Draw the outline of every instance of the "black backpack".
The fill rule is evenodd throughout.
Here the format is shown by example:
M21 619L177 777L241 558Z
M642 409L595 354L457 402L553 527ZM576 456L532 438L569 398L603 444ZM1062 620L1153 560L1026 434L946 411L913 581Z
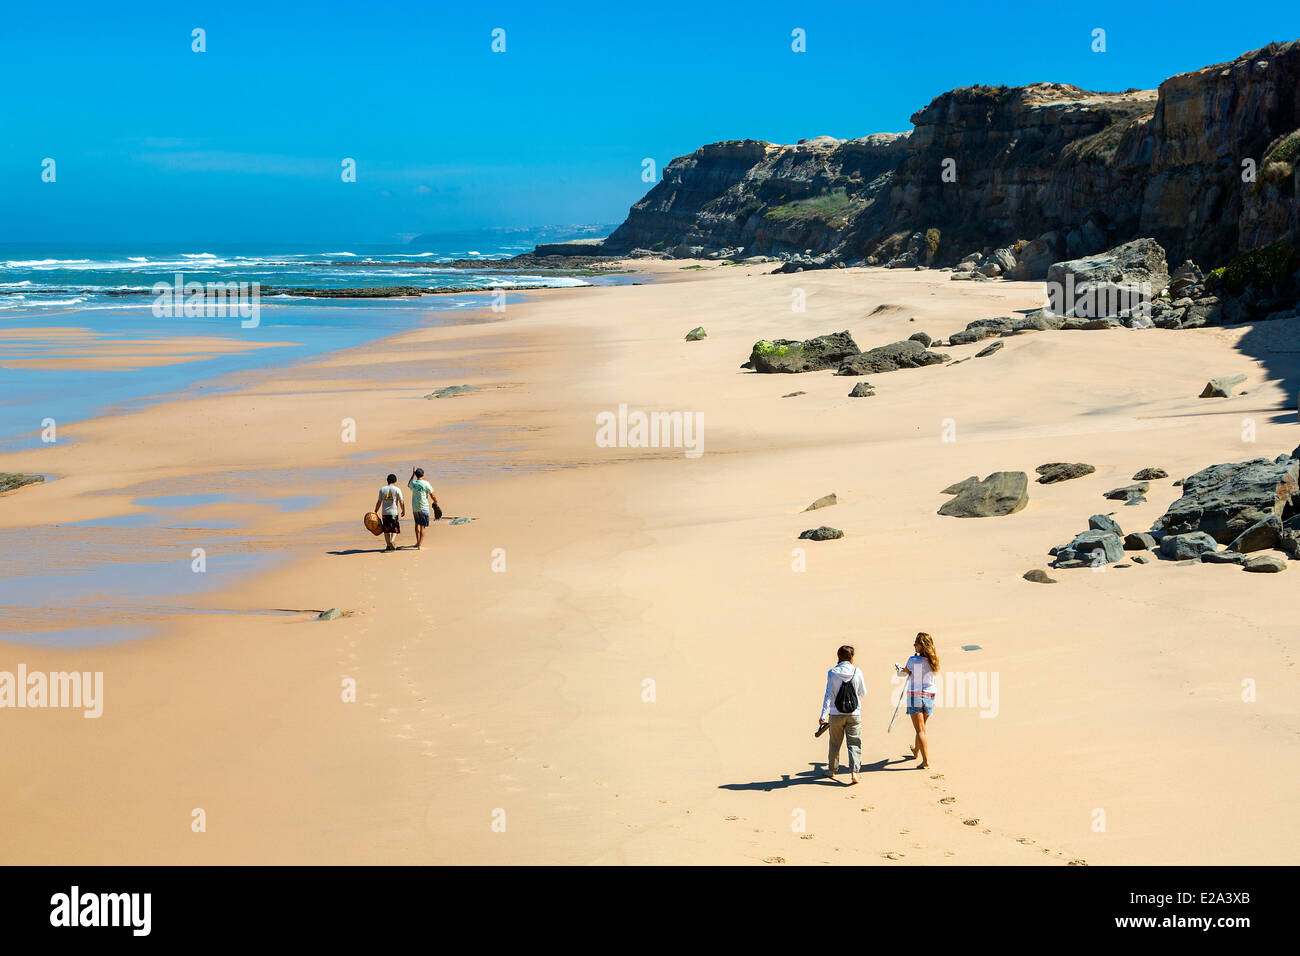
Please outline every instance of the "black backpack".
M854 686L854 679L858 673L855 668L854 675L843 682L835 698L834 702L837 709L841 714L850 714L859 708L859 699Z

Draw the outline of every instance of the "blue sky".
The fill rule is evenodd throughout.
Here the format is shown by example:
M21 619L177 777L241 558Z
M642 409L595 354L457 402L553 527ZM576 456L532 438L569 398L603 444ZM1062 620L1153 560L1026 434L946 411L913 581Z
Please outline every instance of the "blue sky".
M0 27L3 134L0 138L0 241L395 241L409 234L476 227L619 221L648 187L641 179L643 157L663 164L707 142L747 137L784 142L825 134L844 138L910 128L910 114L955 85L1060 81L1095 89L1151 87L1167 76L1228 59L1269 42L1300 37L1296 4L1263 2L1232 16L1221 3L1041 5L997 15L969 4L613 3L222 2L9 4ZM344 157L357 160L357 182L340 181ZM1091 52L1092 29L1106 29L1106 53ZM807 52L791 52L791 30L806 30ZM492 29L506 30L506 53L491 52ZM205 29L207 52L191 52L192 29ZM56 183L40 182L45 157L56 161Z

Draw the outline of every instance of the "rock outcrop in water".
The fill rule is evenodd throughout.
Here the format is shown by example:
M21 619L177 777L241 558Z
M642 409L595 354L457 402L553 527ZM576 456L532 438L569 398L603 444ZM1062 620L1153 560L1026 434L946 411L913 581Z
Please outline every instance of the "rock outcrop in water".
M1228 275L1241 291L1270 269L1269 282L1294 289L1300 219L1300 40L1248 52L1235 60L1169 78L1155 91L1095 92L1050 82L1015 88L970 86L946 92L912 116L913 130L841 141L824 136L784 146L749 139L711 144L668 164L662 177L602 246L605 255L644 250L674 256L783 257L788 269L825 267L862 261L911 267L954 264L972 249L984 249L963 277L1043 279L1052 263L1088 256L1137 238L1155 239L1176 262L1227 267L1239 253L1279 245L1263 262L1249 261Z

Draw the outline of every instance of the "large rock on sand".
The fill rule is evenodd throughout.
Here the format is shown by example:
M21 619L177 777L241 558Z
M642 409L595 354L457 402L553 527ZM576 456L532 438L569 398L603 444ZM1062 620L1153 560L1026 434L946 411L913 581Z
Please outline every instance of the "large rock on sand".
M810 504L804 511L806 512L832 506L837 504L837 495L834 493L830 493L819 498Z
M1284 510L1300 490L1300 463L1286 455L1274 460L1260 458L1245 462L1217 464L1204 469L1185 479L1182 486L1183 494L1152 527L1174 536L1199 531L1207 533L1220 543L1226 544L1253 526L1271 516L1281 517Z
M835 374L845 376L855 376L939 364L950 360L948 355L930 351L916 341L904 340L845 357L840 363Z
M967 483L958 494L940 508L937 514L963 518L998 516L1008 515L1022 510L1028 502L1027 486L1028 480L1025 472L996 472L981 481Z
M1244 554L1280 548L1283 538L1283 526L1280 518L1275 515L1271 515L1249 527L1230 542L1228 546L1231 551Z
M1155 240L1142 237L1096 255L1052 264L1047 271L1048 294L1051 310L1058 314L1090 319L1127 315L1141 302L1148 303L1168 286L1170 280L1165 251Z
M1093 529L1078 535L1068 544L1055 550L1054 556L1058 565L1076 566L1072 562L1080 562L1094 567L1118 562L1124 559L1124 551L1121 537L1114 532L1103 529Z
M754 371L761 373L797 373L822 370L837 367L847 357L859 354L860 350L847 330L842 332L819 336L804 340L763 340L755 343L750 358Z
M1217 551L1217 543L1213 537L1203 532L1193 532L1189 533L1168 535L1161 540L1159 547L1159 553L1166 558L1173 560L1183 560L1196 559L1206 552Z
M1071 480L1094 473L1096 469L1091 464L1078 462L1073 463L1053 462L1038 466L1035 470L1040 477L1037 479L1038 483L1048 484Z
M0 493L8 492L31 484L43 482L45 476L13 473L0 473Z
M827 526L821 526L817 528L806 530L799 535L799 539L818 541L822 541L838 539L843 537L843 533L841 530Z

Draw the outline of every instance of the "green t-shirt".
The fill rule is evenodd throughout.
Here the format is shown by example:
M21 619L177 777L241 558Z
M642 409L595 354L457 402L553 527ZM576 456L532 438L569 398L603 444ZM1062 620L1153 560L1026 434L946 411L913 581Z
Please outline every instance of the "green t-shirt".
M433 494L433 488L428 482L421 478L417 478L407 483L412 493L412 507L413 511L429 513L431 511L430 504L430 498Z

